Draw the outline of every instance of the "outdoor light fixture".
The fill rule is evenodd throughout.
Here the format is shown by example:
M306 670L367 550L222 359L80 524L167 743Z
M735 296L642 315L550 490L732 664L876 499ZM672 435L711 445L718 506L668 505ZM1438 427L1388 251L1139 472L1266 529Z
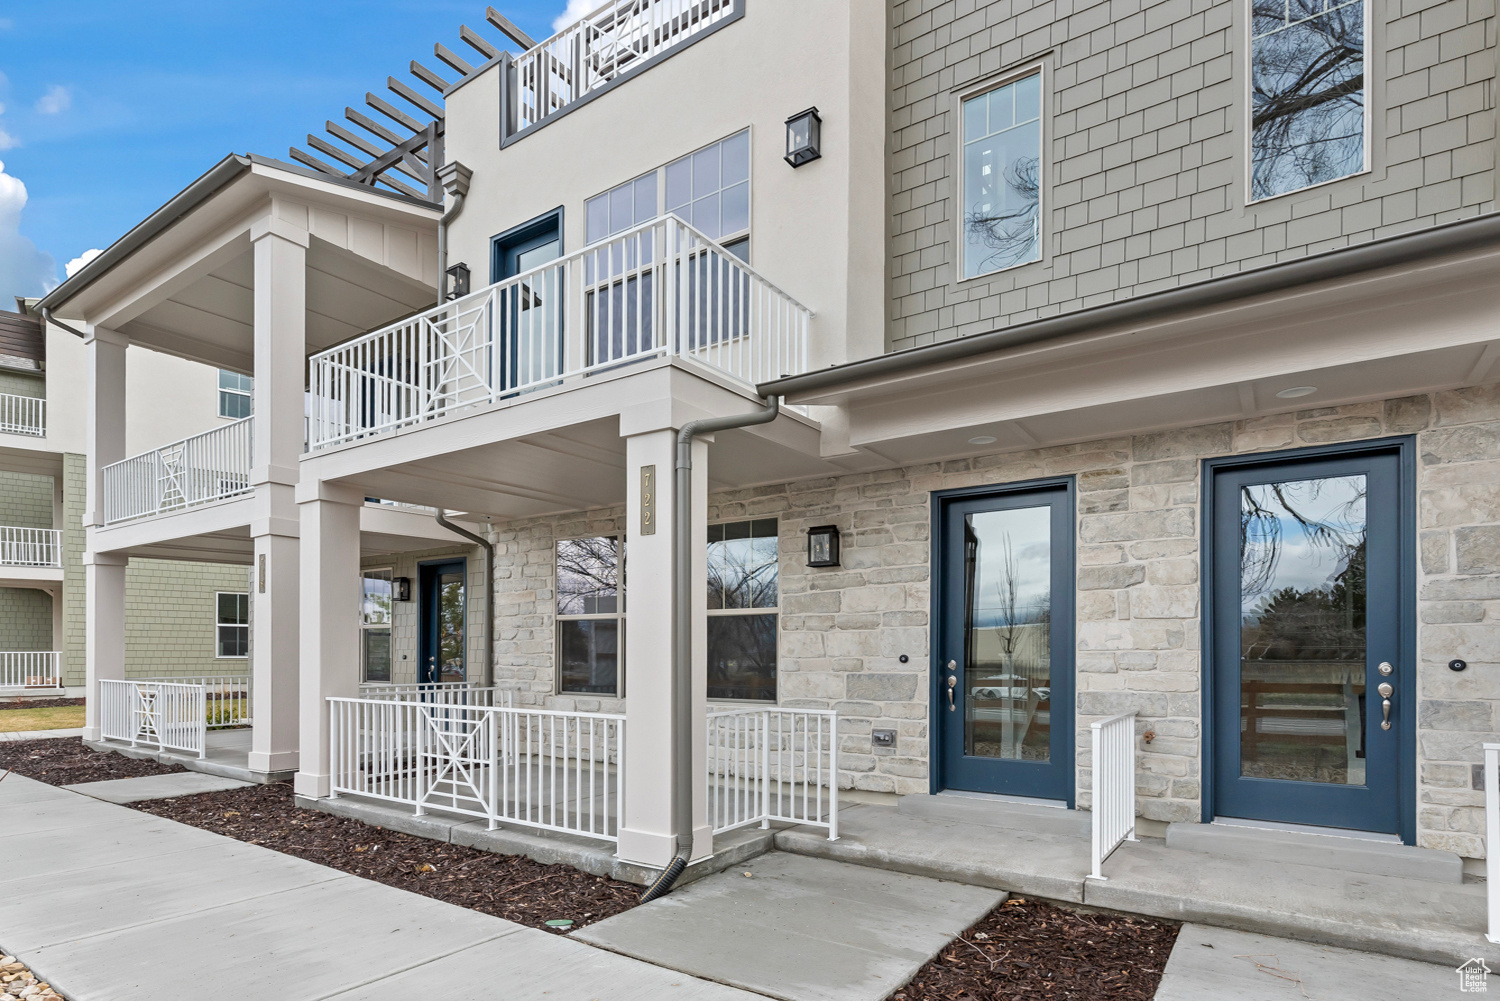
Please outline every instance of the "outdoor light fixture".
M813 107L786 119L786 151L785 160L794 168L816 159L820 158L820 129L821 121L817 108Z
M1316 387L1308 386L1300 386L1281 390L1275 394L1278 398L1287 399L1291 399L1298 398L1313 394L1317 391Z
M839 567L840 534L837 527L833 525L808 528L808 540L807 567Z
M466 263L461 262L446 269L449 288L446 298L452 300L468 295L470 291L470 270Z
M393 585L395 600L404 602L412 600L411 595L411 578L402 576L394 578Z

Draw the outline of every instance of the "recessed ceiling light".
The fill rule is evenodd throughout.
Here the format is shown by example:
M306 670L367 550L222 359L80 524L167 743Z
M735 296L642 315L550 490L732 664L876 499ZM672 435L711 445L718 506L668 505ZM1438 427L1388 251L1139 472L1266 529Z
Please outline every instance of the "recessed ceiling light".
M1300 386L1285 389L1274 394L1279 398L1286 399L1290 399L1302 397L1315 393L1318 388L1311 386Z
M969 443L975 445L987 445L995 443L998 439L994 436L986 435L979 435L969 439Z

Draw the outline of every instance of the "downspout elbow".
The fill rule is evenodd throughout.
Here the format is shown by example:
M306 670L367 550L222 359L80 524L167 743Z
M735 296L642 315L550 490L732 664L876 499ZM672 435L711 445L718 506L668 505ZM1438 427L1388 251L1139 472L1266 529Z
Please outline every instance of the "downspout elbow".
M53 317L52 312L50 307L42 307L39 311L44 321L49 324L55 325L64 330L82 339L87 340L89 335L82 331L64 322Z

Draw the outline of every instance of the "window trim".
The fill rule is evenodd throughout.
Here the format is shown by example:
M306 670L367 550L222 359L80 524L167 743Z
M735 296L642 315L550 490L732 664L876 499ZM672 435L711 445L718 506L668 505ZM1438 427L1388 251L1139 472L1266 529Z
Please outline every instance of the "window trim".
M216 591L214 603L214 623L215 627L214 644L214 660L247 660L249 656L250 623L249 608L251 595L249 591ZM242 623L232 622L228 623L220 621L219 614L219 598L224 595L243 596L246 600L246 621ZM242 655L225 655L220 653L221 648L219 630L225 628L244 629L246 654Z
M956 179L954 203L957 208L953 222L955 237L954 248L955 284L991 279L995 276L1016 269L1045 263L1049 256L1047 249L1047 192L1050 186L1050 159L1047 153L1051 130L1051 117L1048 113L1048 100L1050 92L1049 63L1045 59L1035 60L952 91L953 153ZM1038 256L1033 260L1019 262L971 276L964 277L964 163L963 108L966 101L1019 81L1030 75L1039 76L1039 125Z
M225 414L223 404L225 394L246 398L249 402L249 413L253 415L253 376L246 376L228 369L218 368L217 373L217 384L216 407L217 416L221 419L233 421L242 420L246 418ZM242 379L248 378L252 380L252 389L248 390L224 388L222 375L227 372Z
M395 608L394 585L395 574L393 566L360 567L360 597L361 607L359 615L360 642L359 647L359 665L361 684L394 684L395 662L393 658L390 666L391 678L384 682L370 682L367 673L366 645L363 633L372 630L383 630L391 634L393 641ZM366 623L363 607L365 597L364 582L370 575L384 573L390 575L387 579L392 587L392 607L390 613L390 620L382 624Z
M1375 118L1373 104L1377 88L1372 85L1372 69L1373 31L1372 0L1363 0L1363 114L1363 160L1361 169L1336 177L1279 193L1258 198L1253 195L1253 112L1252 103L1254 34L1253 11L1254 0L1245 0L1245 24L1242 35L1244 46L1244 80L1241 107L1242 114L1244 167L1243 172L1245 208L1268 204L1277 199L1299 194L1373 173L1373 124Z
M772 700L721 698L708 697L708 702L716 705L781 706L782 692L779 682L781 671L781 647L784 619L780 602L780 562L782 555L780 543L781 517L774 515L768 518L749 518L743 517L711 522L704 529L720 526L774 519L777 525L776 541L777 601L773 607L721 609L705 608L706 617L721 617L763 615L776 615L776 636L775 640L776 662L776 698ZM704 552L706 557L708 544L705 538Z
M557 537L553 543L554 594L553 603L553 695L580 698L605 698L624 699L626 692L626 604L624 568L626 534L621 531L607 534ZM563 543L597 538L610 538L618 541L616 572L616 611L611 613L560 613L559 608L560 595L557 586L557 547ZM617 632L617 664L616 688L614 693L569 691L563 687L561 627L563 623L573 621L615 621Z

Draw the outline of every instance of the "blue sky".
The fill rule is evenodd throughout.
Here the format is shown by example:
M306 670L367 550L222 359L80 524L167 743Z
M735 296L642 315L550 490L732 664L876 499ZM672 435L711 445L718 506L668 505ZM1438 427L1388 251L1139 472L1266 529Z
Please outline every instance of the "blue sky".
M0 275L0 310L14 295L38 295L61 280L65 263L90 249L105 247L227 153L253 152L285 159L289 145L305 146L306 133L322 134L325 119L342 120L344 106L362 107L366 90L384 94L388 74L413 83L405 67L414 59L453 77L431 54L437 41L466 56L473 55L458 39L458 25L467 24L498 43L498 33L484 22L486 0L240 0L232 3L197 0L0 0ZM492 0L494 6L536 39L552 34L554 19L597 3L562 0Z

